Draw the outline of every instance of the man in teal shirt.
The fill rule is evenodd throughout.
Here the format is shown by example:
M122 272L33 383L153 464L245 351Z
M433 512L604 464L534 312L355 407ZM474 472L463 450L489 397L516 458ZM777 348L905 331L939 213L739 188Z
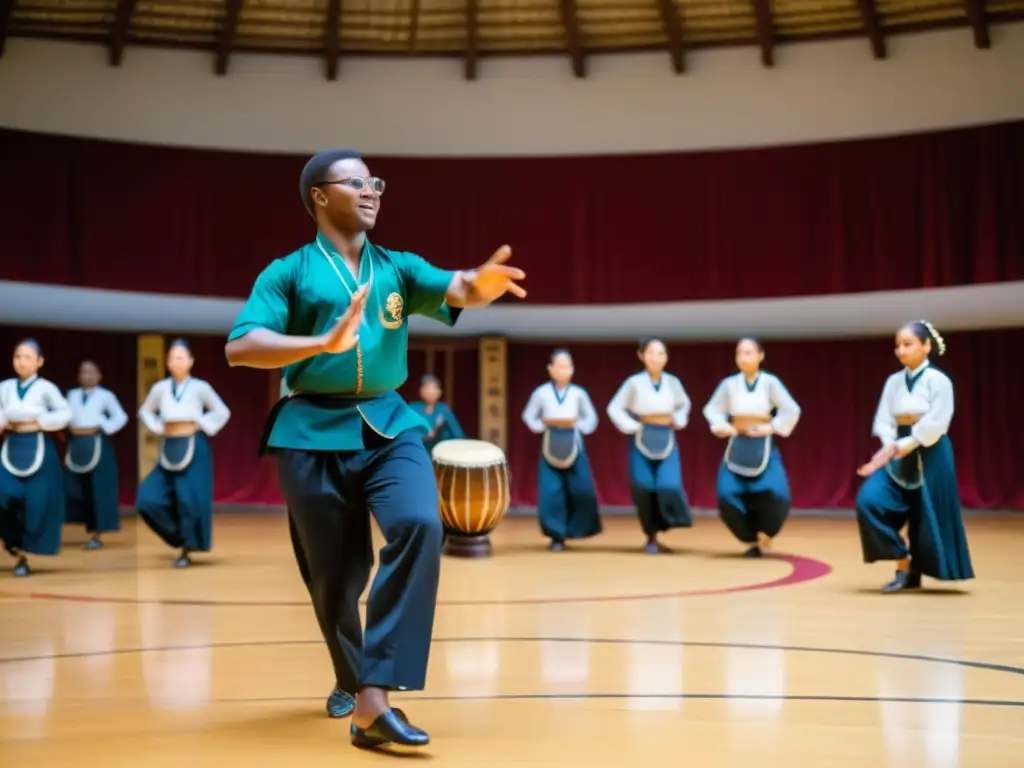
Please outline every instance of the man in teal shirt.
M300 195L318 230L315 240L264 268L227 339L226 354L230 365L283 370L290 394L279 401L269 416L261 448L275 453L296 556L334 665L336 683L327 705L331 717L353 715L351 742L362 749L387 745L424 746L430 738L388 703L390 690L419 690L424 688L440 570L442 535L433 469L422 439L430 427L395 391L407 378L408 316L418 313L452 325L463 308L487 305L508 292L523 298L522 271L506 264L512 251L504 245L480 269L456 272L439 269L415 254L390 250L371 243L365 234L374 227L385 185L353 150L324 150L309 160L300 176ZM357 602L368 581L374 558L368 512L373 514L386 540L368 602L364 639Z

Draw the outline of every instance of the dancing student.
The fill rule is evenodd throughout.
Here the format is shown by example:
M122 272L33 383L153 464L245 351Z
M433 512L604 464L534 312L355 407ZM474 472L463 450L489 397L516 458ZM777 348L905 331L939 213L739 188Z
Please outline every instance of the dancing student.
M952 445L947 433L954 411L954 391L949 377L930 364L930 354L944 355L946 348L943 338L927 319L909 323L896 334L896 356L904 368L887 378L876 412L872 432L883 445L870 461L857 470L865 479L857 495L856 509L864 560L868 563L884 560L896 561L895 577L881 589L886 594L920 587L922 574L942 581L971 580L974 574L964 527ZM909 546L900 533L905 524L908 529Z
M153 385L138 413L147 430L161 438L158 463L138 487L136 508L147 525L170 547L182 550L174 565L180 569L191 565L191 553L208 552L212 545L213 459L208 439L217 435L230 419L231 412L209 383L190 375L195 361L190 347L184 339L175 339L168 349L166 365L170 375Z
M118 460L109 437L120 431L128 423L128 417L113 392L101 386L101 373L96 363L85 359L80 365L78 375L80 387L70 390L67 395L72 414L68 430L70 434L64 461L65 470L64 477L68 522L81 522L93 537L82 547L88 551L102 548L101 534L120 530Z
M408 405L429 424L429 432L422 438L429 455L435 445L446 440L464 438L465 434L452 409L442 399L442 389L439 379L430 373L421 377L420 400Z
M0 382L0 436L4 440L0 450L0 537L7 552L17 560L12 574L18 578L31 575L27 554L55 556L60 553L62 529L65 518L65 498L60 457L49 433L64 430L72 416L70 406L56 385L37 375L44 363L41 347L34 339L25 339L14 349L13 366L17 376Z
M538 520L543 534L549 538L551 551L563 551L567 540L585 538L599 534L602 529L596 492L583 437L592 434L598 426L598 416L586 390L572 382L574 371L573 360L568 350L556 349L552 354L547 368L550 380L533 391L522 414L523 423L534 433L543 435L538 474Z
M523 298L522 271L505 264L512 252L504 245L478 270L455 272L439 269L413 253L386 249L369 241L386 184L370 172L357 152L343 149L323 151L309 160L300 176L300 196L318 231L314 241L273 262L260 274L228 338L226 353L230 364L266 369L285 368L293 392L270 411L261 446L275 453L281 487L289 512L296 558L333 663L335 684L326 706L331 717L354 716L349 730L353 745L366 749L390 745L419 747L429 743L429 736L389 704L389 691L424 688L441 562L442 533L433 468L422 438L431 426L395 392L407 377L408 317L416 313L452 325L463 308L486 305L508 292ZM360 623L359 598L368 581L374 559L369 514L374 516L386 541L368 598L365 635Z
M684 487L680 460L675 433L687 426L692 403L679 379L664 370L669 357L664 343L657 339L647 339L641 345L637 354L645 369L625 380L608 405L607 413L619 431L631 437L628 455L631 494L644 533L647 537L645 550L652 555L660 551L657 534L675 527L692 527L693 519Z
M770 548L773 538L779 534L789 514L791 499L788 480L781 455L772 437L789 437L800 418L801 409L781 381L773 374L760 370L765 354L760 341L752 337L744 337L737 343L735 360L739 372L722 380L702 411L714 435L728 440L717 478L717 502L720 518L734 536L748 546L746 557L759 557Z

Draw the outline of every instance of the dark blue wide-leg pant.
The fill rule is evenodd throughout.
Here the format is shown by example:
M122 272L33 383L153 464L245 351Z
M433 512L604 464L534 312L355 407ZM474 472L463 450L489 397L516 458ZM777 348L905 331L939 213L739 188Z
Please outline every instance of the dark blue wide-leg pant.
M338 688L352 694L367 685L393 690L421 690L425 684L442 556L442 529L438 512L436 482L431 461L418 431L407 431L390 440L364 429L364 451L315 451L276 449L279 480L289 512L289 524L300 573L309 590L315 612L332 659ZM374 561L370 520L372 513L386 540L368 600L365 636L360 622L359 599L368 582Z

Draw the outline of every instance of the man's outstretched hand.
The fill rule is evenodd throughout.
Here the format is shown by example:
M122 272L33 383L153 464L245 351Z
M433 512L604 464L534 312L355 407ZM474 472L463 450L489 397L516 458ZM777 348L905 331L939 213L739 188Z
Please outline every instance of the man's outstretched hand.
M454 281L452 287L449 291L448 302L451 306L459 307L480 306L490 304L505 294L510 293L519 298L525 298L527 294L526 290L516 282L526 279L525 272L517 267L510 266L506 263L511 258L512 252L510 246L503 244L482 266L470 272L464 273L464 280Z

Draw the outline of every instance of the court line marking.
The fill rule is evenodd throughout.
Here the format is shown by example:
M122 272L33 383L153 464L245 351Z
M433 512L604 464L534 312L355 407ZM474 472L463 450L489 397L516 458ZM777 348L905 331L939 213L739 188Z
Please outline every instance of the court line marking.
M713 587L664 593L541 598L517 598L502 600L437 600L437 607L521 605L543 605L643 601L726 595L792 586L822 578L830 574L833 569L829 564L817 559L798 555L774 554L764 559L786 562L791 567L790 574L767 581L728 587ZM22 593L0 592L0 597L17 599L114 604L181 606L256 607L309 607L309 601L228 601L193 599L154 599L109 597L41 592Z
M631 645L696 648L718 648L828 654L882 658L954 665L969 668L1024 676L1024 668L1010 665L933 656L880 651L763 644L649 639L612 638L556 637L509 636L505 637L462 637L434 638L431 643L553 643L607 645ZM162 646L33 656L0 658L0 664L48 660L56 660L166 652L229 648L245 648L323 645L322 639L301 640L235 641L189 645Z
M813 695L779 694L730 694L696 693L637 694L629 693L553 693L549 694L506 694L458 696L407 696L399 694L394 698L407 702L430 701L527 701L538 700L561 701L584 700L702 700L725 701L774 701L856 703L944 704L961 706L1024 707L1024 701L976 699ZM219 703L268 703L292 701L323 701L324 697L279 697L245 698L216 697L209 700Z

